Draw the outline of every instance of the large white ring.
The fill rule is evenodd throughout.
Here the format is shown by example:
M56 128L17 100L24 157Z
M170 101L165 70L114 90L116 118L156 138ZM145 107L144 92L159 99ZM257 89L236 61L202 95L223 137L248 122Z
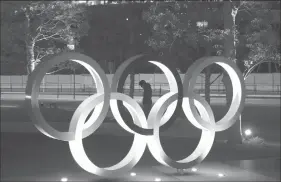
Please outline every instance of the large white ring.
M91 173L102 176L115 176L128 171L134 167L140 159L144 152L147 144L149 149L156 160L164 165L180 169L189 168L201 162L208 154L213 144L216 131L222 131L232 126L243 109L245 98L245 90L244 81L241 73L235 64L228 60L222 57L212 57L202 58L198 60L190 67L185 75L182 107L186 116L195 127L202 129L201 138L197 147L191 155L179 161L175 161L168 157L161 146L159 133L161 126L165 124L173 114L174 110L179 103L176 98L182 99L179 94L177 83L177 79L173 77L172 73L165 65L155 61L150 62L161 68L166 76L170 85L170 92L162 96L153 106L149 114L147 119L138 103L128 96L116 92L117 85L120 69L117 72L112 84L113 91L110 95L110 89L105 74L96 62L87 56L76 53L63 53L50 60L39 64L29 77L26 89L26 105L32 121L39 130L44 134L53 138L69 142L70 150L76 162L85 170ZM40 112L38 104L38 99L40 83L49 68L65 60L73 60L85 66L93 77L97 86L97 93L84 100L77 108L71 120L68 132L59 132L47 124ZM134 135L134 142L129 152L123 160L117 164L113 166L105 168L100 168L91 162L87 156L84 150L82 139L90 135L101 125L107 114L110 105L113 115L120 126ZM203 98L193 92L197 77L204 68L213 63L221 65L229 74L233 85L233 99L229 111L221 120L216 123L211 107ZM117 100L121 100L132 116L135 124L143 129L152 129L153 133L152 135L139 134L128 126L121 116L118 109ZM86 121L88 116L93 109L94 111L90 118ZM132 61L139 56L128 59Z
M101 68L98 63L91 58L85 55L71 52L67 52L58 55L47 61L41 62L31 74L29 75L26 88L25 95L25 105L27 109L29 116L36 127L40 131L47 136L56 139L64 141L69 141L74 140L74 132L62 132L55 129L49 125L42 115L39 107L38 98L39 94L40 84L44 76L49 70L49 69L62 62L69 60L79 63L85 67L89 71L95 82L98 94L102 93L103 95L104 102L97 106L88 121L84 126L85 130L83 133L84 138L92 134L97 128L93 127L92 123L96 121L96 122L101 123L105 118L109 108L110 90L107 78L105 74Z
M190 122L195 126L200 129L207 129L211 131L222 131L227 129L233 125L236 121L240 115L244 107L245 97L245 89L244 80L242 74L238 68L235 63L223 57L211 56L213 57L207 57L201 58L194 63L189 68L186 74L185 73L183 88L184 86L183 101L183 106L184 104L183 110ZM229 74L231 79L233 91L233 95L231 104L229 109L225 116L222 119L215 123L207 121L206 119L200 117L194 106L194 102L195 94L193 89L196 83L196 80L202 70L213 63L215 63L223 67L225 71ZM211 108L208 112L212 112Z
M70 130L75 133L75 140L69 141L70 150L75 161L85 170L91 173L102 176L116 176L128 171L134 167L138 162L142 156L145 150L146 146L146 137L138 134L134 134L134 140L132 146L130 150L124 159L117 164L111 167L104 168L100 168L92 163L85 152L82 141L83 137L82 135L84 127L84 123L89 113L93 110L95 106L103 102L103 94L97 94L92 96L91 96L81 103L81 104L75 112L72 118L70 126ZM121 100L131 106L129 110L132 115L136 118L136 123L143 127L147 127L146 126L145 116L141 108L135 100L128 96L123 94L117 93L111 93L111 100ZM112 110L114 116L117 116L116 119L121 126L128 130L126 126L123 126L122 118L118 117L119 113ZM83 114L78 111L83 109ZM93 123L94 126L97 123Z
M164 165L175 168L180 169L186 169L196 165L202 161L206 157L210 150L213 144L215 136L215 132L204 129L202 131L201 137L199 143L193 153L189 156L181 160L177 161L172 160L171 158L167 156L162 147L160 140L160 134L159 132L160 122L159 122L163 113L169 104L176 100L176 94L172 93L167 93L165 96L160 98L155 104L152 109L154 115L150 115L148 119L148 123L151 124L154 129L154 135L148 139L148 146L153 156L156 160ZM196 99L195 106L200 113L201 117L211 123L215 123L213 112L208 112L210 111L210 107L205 100L196 94L195 101ZM184 108L184 103L183 106Z
M178 93L178 99L180 100L175 100L167 109L167 110L161 119L161 127L162 131L169 128L175 120L175 118L179 113L181 109L182 99L182 92L183 92L181 79L175 67L170 64L172 63L167 62L163 63L155 61L151 61L157 59L156 57L147 55L138 55L128 59L121 64L116 71L112 80L111 91L114 92L121 92L120 87L125 81L126 76L131 68L136 66L139 64L147 61L159 67L166 77L168 81L170 92ZM125 124L126 124L128 128L136 133L143 135L149 136L153 135L153 128L143 128L128 120ZM119 113L120 112L117 101L112 103ZM171 71L165 64L169 65L172 69ZM152 112L147 115L153 114ZM123 117L121 113L121 117Z

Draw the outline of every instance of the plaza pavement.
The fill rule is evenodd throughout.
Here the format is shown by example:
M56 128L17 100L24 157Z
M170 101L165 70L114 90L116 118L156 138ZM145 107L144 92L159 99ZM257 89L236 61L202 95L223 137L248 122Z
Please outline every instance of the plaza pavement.
M246 99L246 103L253 104L258 104L262 105L264 104L275 105L280 105L281 98L280 95L262 94L264 95L247 95ZM71 101L75 100L78 101L82 101L89 97L89 95L77 95L76 94L75 99L73 95L60 95L58 96L54 94L40 94L38 99L47 100L51 100L55 101L56 100L67 101ZM5 93L1 93L1 100L24 100L25 98L25 94L23 93L14 93L9 92ZM211 103L214 104L225 104L226 102L225 95L219 94L211 94ZM142 97L140 96L134 96L135 101L141 102ZM154 96L153 95L152 100L154 103L158 98L159 100L159 96ZM203 94L200 95L203 96Z
M196 167L199 171L193 172L189 169L183 174L177 173L176 169L172 169L161 165L146 151L144 155L137 165L132 170L117 178L102 178L86 172L78 166L71 156L67 143L50 138L38 132L31 122L1 122L1 181L59 181L63 177L67 177L69 181L98 181L102 182L117 181L155 181L156 178L162 181L280 181L280 145L273 145L269 143L262 145L244 145L231 146L216 140L210 153L204 161ZM83 141L86 152L91 159L99 165L103 167L114 164L121 160L130 147L133 136L126 132L119 126L115 123L103 123L99 129L92 135ZM201 132L197 130L188 122L182 122L179 120L171 129L161 135L161 142L166 153L173 158L179 159L190 154L197 144ZM276 105L280 108L280 99L272 98L263 99L259 98L247 98L246 103L259 104ZM23 94L1 94L1 108L3 101L11 100L16 102L25 100ZM77 96L75 100L70 96L65 96L58 99L61 101L81 101L89 96ZM62 131L68 127L69 123L55 123L49 123L56 128ZM56 96L50 95L43 95L39 98L51 102L57 101ZM212 102L219 104L224 103L224 99L216 98ZM225 174L222 178L218 177L218 173ZM130 176L131 171L137 174L135 176ZM140 101L141 97L137 97L136 100ZM184 137L187 133L189 138ZM159 96L152 99L157 100Z
M184 170L184 174L179 174L176 169L165 167L160 164L153 158L148 150L146 150L138 164L130 171L114 178L107 178L96 176L85 171L76 164L71 155L67 142L64 142L49 138L41 134L29 134L7 133L2 135L1 143L1 181L59 181L63 177L67 177L69 181L111 182L126 181L155 181L156 178L162 181L280 181L280 148L269 146L230 146L220 143L215 143L211 151L204 161L200 165L195 166L198 171ZM132 142L132 136L126 137L99 136L95 134L83 140L84 147L88 156L97 166L104 167L114 165L124 157L128 151ZM188 155L192 152L198 141L194 141L183 139L168 139L164 138L161 142L166 153L173 158L177 160ZM223 174L223 177L218 177L219 172ZM130 175L133 171L136 175L134 176Z
M245 100L247 105L257 105L262 107L256 111L252 109L248 112L247 116L243 115L243 123L255 130L254 133L273 142L280 142L280 100L281 99L271 98L264 99L260 98L249 98ZM71 117L65 120L63 117L58 116L66 112L74 112L80 102L87 98L89 96L76 96L75 101L71 95L63 95L65 97L57 98L53 95L40 95L39 98L46 103L50 102L54 103L58 102L58 108L54 110L61 110L61 112L54 111L48 111L48 113L60 118L60 122L51 118L47 121L52 126L63 131L67 131ZM197 129L189 122L187 122L185 116L182 117L178 117L175 122L171 127L172 128L168 130L162 135L176 137L200 137L201 131ZM34 133L39 131L34 126L32 122L25 122L29 120L26 115L23 123L22 118L14 117L4 117L4 113L2 118L7 118L5 121L1 121L1 132L15 132L26 133L30 132ZM5 112L5 109L14 108L24 108L23 102L24 98L24 94L3 94L1 97L1 112ZM123 129L115 122L105 122L100 126L100 130L96 131L100 134L120 136L127 136L129 133L123 132ZM225 98L212 98L211 103L214 105L221 105L225 103ZM225 140L225 132L220 132L216 133L216 140ZM265 110L272 112L264 116L252 117L252 114L258 111L260 115ZM258 122L254 119L258 119L263 118L262 120L268 120L269 125L264 122L265 121ZM113 114L109 111L107 115L108 119L113 119ZM142 97L134 97L134 99L140 102ZM154 102L160 97L153 97ZM279 118L273 118L271 117L279 117ZM277 115L279 110L279 116ZM272 127L268 126L272 125Z

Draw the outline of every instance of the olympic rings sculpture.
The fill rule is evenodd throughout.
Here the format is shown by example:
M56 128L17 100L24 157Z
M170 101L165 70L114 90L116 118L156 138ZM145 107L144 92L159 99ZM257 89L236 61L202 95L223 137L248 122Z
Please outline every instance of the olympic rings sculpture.
M190 67L184 77L183 84L177 71L171 66L167 68L168 63L164 64L160 62L155 61L157 58L145 55L137 55L125 61L117 70L114 76L110 87L108 81L104 72L96 61L85 55L78 53L69 52L60 54L47 61L41 62L29 76L26 88L26 98L25 100L29 115L36 128L44 134L52 138L68 142L72 156L79 166L88 172L101 176L114 176L119 175L132 169L138 162L141 158L147 146L155 159L163 165L179 169L186 169L196 165L204 160L211 149L215 136L215 132L226 130L232 126L239 116L243 109L245 100L245 89L244 80L241 73L235 64L227 59L222 57L205 57L198 60ZM97 93L92 95L83 101L78 107L74 113L71 120L68 132L60 132L50 126L40 112L38 100L40 84L44 76L50 68L61 62L71 60L81 64L89 71L96 84ZM87 156L83 146L82 139L94 133L106 117L109 108L111 108L112 113L119 125L129 132L134 134L134 140L130 150L123 160L113 166L105 168L101 168L95 165ZM165 74L169 84L170 91L158 99L153 106L147 118L146 117L141 107L135 100L128 96L121 93L126 76L130 67L144 61L149 62L159 67ZM205 67L214 63L220 65L230 75L233 91L233 95L232 102L228 111L222 119L216 122L210 105L198 94L194 93L193 89L196 83L196 78ZM175 119L180 109L182 108L188 120L196 127L202 130L201 138L197 147L191 155L179 161L175 161L168 157L161 146L159 133L161 129L168 128ZM122 114L123 109L127 109L132 117L133 121L125 120ZM87 121L86 120L91 111L94 111Z

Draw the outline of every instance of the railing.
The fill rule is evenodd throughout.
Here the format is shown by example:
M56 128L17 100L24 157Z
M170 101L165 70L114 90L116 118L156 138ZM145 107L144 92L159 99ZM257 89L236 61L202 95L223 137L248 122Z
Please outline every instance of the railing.
M40 89L41 94L57 95L58 98L61 95L73 95L75 99L75 95L91 95L96 92L95 85L90 85L75 83L77 84L62 84L44 83L46 84L41 84ZM247 94L258 95L268 94L271 95L280 95L281 92L280 85L276 85L272 86L273 85L259 84L261 85L253 84L254 85L246 84L246 90ZM1 83L1 93L10 93L25 92L26 84L9 84ZM151 86L153 91L153 96L161 96L169 91L169 85L164 83L158 84L156 83ZM211 94L225 94L225 88L223 84L211 85ZM136 83L134 92L134 96L142 96L143 92L142 88ZM196 84L195 88L194 90L198 93L204 93L204 84ZM129 95L129 86L128 84L124 86L124 93Z

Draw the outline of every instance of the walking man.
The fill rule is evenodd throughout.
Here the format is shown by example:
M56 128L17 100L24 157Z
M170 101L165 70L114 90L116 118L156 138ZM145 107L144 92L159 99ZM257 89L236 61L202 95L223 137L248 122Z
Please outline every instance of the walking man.
M151 85L144 80L141 80L139 83L139 84L143 89L144 90L142 103L143 105L143 109L146 116L147 118L148 116L148 115L152 106L152 92Z

